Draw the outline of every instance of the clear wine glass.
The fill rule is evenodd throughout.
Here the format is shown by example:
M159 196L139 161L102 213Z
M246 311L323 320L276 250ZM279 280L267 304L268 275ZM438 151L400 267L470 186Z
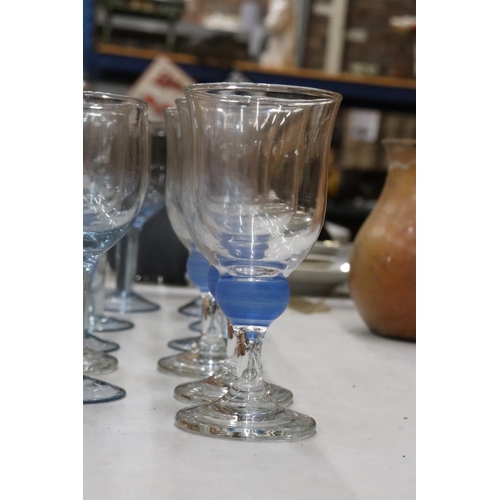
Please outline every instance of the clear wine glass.
M103 254L123 237L140 211L148 181L147 145L147 104L139 100L123 96L88 91L83 93L83 309L84 319L88 307L87 302L88 286L91 273L99 258ZM84 373L83 394L83 403L94 403L114 400L126 396L123 389L85 375L108 373L117 369L117 360L113 356L89 349L83 341L83 369ZM85 335L85 321L83 327Z
M113 312L124 313L153 312L161 307L133 291L133 286L137 269L140 233L145 223L159 211L165 205L166 149L164 122L151 122L149 124L149 150L150 154L149 169L149 182L141 211L126 234L115 247L116 277L116 289L106 295L105 310Z
M237 375L226 394L214 402L181 409L176 416L176 425L185 431L209 436L258 441L299 439L313 435L317 426L313 418L281 406L269 396L262 377L261 350L268 328L286 309L290 295L287 277L301 263L319 236L326 210L328 157L334 123L342 97L336 93L315 89L276 85L241 83L221 83L217 84L196 84L185 88L184 92L190 109L193 127L195 166L189 179L186 197L195 211L194 226L198 235L199 249L217 269L219 277L216 287L216 299L221 309L233 326L237 352Z
M217 306L215 320L225 332L227 346L226 351L226 358L215 373L200 381L187 382L176 387L174 391L174 397L182 402L197 403L210 402L221 397L228 392L229 388L237 373L237 358L235 354L235 346L232 326ZM181 130L181 140L183 148L183 160L185 164L183 171L186 175L182 177L184 184L195 175L193 171L194 159L192 153L192 124L186 99L177 99L176 102ZM293 401L293 393L287 389L264 381L264 389L269 395L272 400L284 406L290 405ZM185 196L191 202L183 210L192 239L195 245L203 245L203 241L199 241L198 232L192 223L196 215L193 204L195 200ZM211 295L215 298L216 286L220 275L214 266L210 266L207 283ZM181 190L185 194L189 190L184 186Z
M184 197L182 190L183 176L185 165L184 145L182 139L179 113L176 107L163 109L165 121L167 144L167 160L166 201L167 213L174 232L189 252L187 263L187 272L190 280L198 287L202 299L201 312L201 335L196 341L195 346L189 350L178 354L161 358L158 362L158 369L163 372L195 378L204 377L212 375L226 358L226 345L217 312L218 307L208 288L208 277L209 263L196 247L185 216Z

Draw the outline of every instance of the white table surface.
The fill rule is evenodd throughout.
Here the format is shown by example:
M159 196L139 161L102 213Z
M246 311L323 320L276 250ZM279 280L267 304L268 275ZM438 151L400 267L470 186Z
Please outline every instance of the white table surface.
M194 319L177 313L177 308L198 295L194 288L136 284L133 290L162 305L160 311L119 316L134 321L135 327L127 331L100 334L102 338L118 342L121 348L113 353L120 362L116 372L98 377L127 389L127 396L119 401L84 406L84 500L233 499L405 500L415 498L415 344L375 336L368 331L349 298L307 299L324 302L331 310L306 314L290 307L271 326L265 340L262 359L266 381L288 387L295 395L291 408L315 417L318 432L310 438L293 442L252 443L192 435L174 427L174 415L184 405L173 398L174 387L190 379L164 374L155 369L159 358L179 352L167 348L167 341L195 334L187 327Z

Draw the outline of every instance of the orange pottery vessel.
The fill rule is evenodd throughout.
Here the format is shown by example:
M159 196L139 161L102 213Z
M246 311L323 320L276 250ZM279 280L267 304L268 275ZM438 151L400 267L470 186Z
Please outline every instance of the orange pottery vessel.
M408 139L386 139L382 141L388 156L388 172L382 192L375 206L355 237L350 263L349 283L351 296L361 316L371 331L382 336L416 341L416 141Z

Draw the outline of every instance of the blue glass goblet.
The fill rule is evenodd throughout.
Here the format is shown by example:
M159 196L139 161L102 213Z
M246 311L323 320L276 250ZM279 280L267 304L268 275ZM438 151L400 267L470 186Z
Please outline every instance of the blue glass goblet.
M168 216L175 234L188 250L189 254L186 267L189 280L199 289L202 301L201 308L201 334L191 349L178 354L161 358L158 362L158 368L161 372L195 378L201 378L212 375L226 358L226 346L224 338L224 332L218 319L218 307L208 288L208 279L209 263L205 257L197 248L185 214L186 210L183 189L183 176L186 160L184 151L190 144L182 137L178 110L174 108L166 108L163 112L165 120L167 147L166 207ZM192 342L192 338L187 341Z
M227 345L226 352L226 359L221 362L217 372L200 381L193 381L177 386L174 391L174 397L181 401L195 403L212 401L226 394L232 382L236 376L237 358L232 334L233 330L231 325L217 306L217 312L220 317L215 320L218 325L225 326L224 330ZM192 196L191 181L197 173L193 172L196 168L193 153L192 123L186 99L177 99L176 103L181 131L181 137L183 141L183 158L184 164L182 172L182 180L184 184L182 188L183 199L189 201L184 205L183 210L194 245L203 246L203 240L199 239L200 232L196 230L192 222L196 216L196 198ZM293 395L289 390L264 381L265 390L274 401L284 406L290 405L293 400ZM214 298L219 274L215 267L211 266L209 271L207 284L211 294Z
M233 327L237 353L236 375L225 395L213 402L182 409L176 415L175 424L185 431L209 436L254 441L294 440L315 434L316 424L313 418L280 405L271 398L262 377L261 348L269 327L286 309L290 295L287 277L304 259L318 238L324 220L327 197L328 160L333 129L341 98L340 94L311 88L247 83L192 84L184 89L192 121L194 161L186 192L187 203L194 208L193 224L199 249L220 274L215 293L217 302Z

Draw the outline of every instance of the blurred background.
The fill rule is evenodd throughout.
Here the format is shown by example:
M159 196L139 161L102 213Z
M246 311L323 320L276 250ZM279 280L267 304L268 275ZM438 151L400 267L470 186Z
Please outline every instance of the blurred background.
M84 0L84 69L84 88L126 94L158 56L165 55L193 81L205 82L247 80L252 82L300 85L336 91L344 96L331 144L327 222L346 228L349 240L353 239L377 201L385 181L387 163L381 140L385 138L416 138L416 0ZM146 224L141 234L138 280L184 283L184 249L170 229L166 212L162 210ZM156 262L155 253L168 252L180 265L161 268ZM320 239L333 237L324 230Z

